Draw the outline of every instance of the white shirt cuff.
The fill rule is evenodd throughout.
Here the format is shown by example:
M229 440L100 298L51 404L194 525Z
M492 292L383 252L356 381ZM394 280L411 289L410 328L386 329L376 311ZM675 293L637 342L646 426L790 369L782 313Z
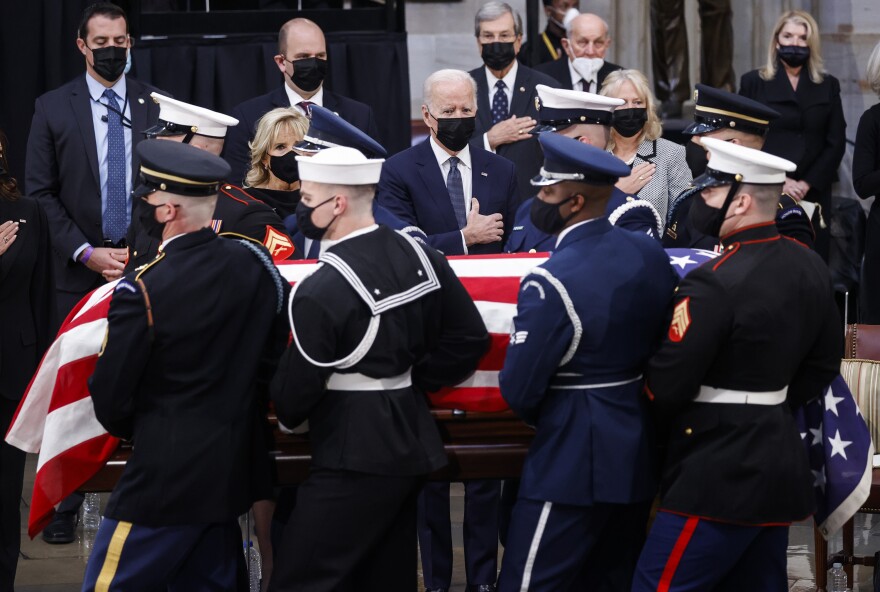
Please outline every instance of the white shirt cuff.
M484 149L493 153L495 153L495 151L490 145L488 137L488 133L484 133L483 136Z
M79 256L91 245L88 243L84 243L75 251L72 257L72 258L74 262L78 262Z
M460 231L461 236L462 238L462 242L464 256L469 254L467 245L462 231Z

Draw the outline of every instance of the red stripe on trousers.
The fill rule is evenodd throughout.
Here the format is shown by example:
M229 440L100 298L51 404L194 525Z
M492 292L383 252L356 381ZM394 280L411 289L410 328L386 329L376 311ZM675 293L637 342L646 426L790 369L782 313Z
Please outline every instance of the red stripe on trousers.
M695 517L690 517L686 522L678 538L668 559L658 585L657 592L668 592L673 579L684 553L698 524L700 519Z

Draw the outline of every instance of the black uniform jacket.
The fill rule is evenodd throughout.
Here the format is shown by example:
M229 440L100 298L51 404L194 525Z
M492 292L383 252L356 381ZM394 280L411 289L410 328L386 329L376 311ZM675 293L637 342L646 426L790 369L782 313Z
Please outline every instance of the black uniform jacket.
M650 362L646 389L659 409L671 418L667 461L661 485L661 509L723 521L752 525L786 523L805 518L814 510L813 476L791 410L820 395L839 372L842 344L841 328L827 268L818 255L798 243L779 235L772 222L743 229L722 239L726 252L686 275L679 287L671 327L662 347ZM693 402L702 386L753 392L769 392L788 387L787 402L776 405L705 403Z
M275 260L302 258L295 248L279 215L268 205L241 188L230 184L220 185L211 228L217 233L230 236L235 235L248 238L263 244ZM127 239L130 246L129 259L126 268L126 273L153 260L157 254L160 241L148 235L144 230L138 218L139 208L144 207L142 203L134 203L135 212Z
M43 354L52 340L56 314L50 233L46 216L35 200L25 197L12 201L0 198L0 223L11 221L19 222L19 229L14 241L0 258L0 397L13 400L20 400Z
M115 288L109 311L107 339L89 384L97 418L112 435L132 440L134 450L109 500L106 516L149 526L218 522L233 519L247 510L254 496L256 443L260 440L256 388L262 372L271 372L271 359L284 349L283 306L288 284L279 275L266 251L251 242L223 239L207 228L178 237L166 245L156 261L135 274L126 276Z
M537 175L543 161L543 153L537 140L537 135L530 138L497 147L496 154L512 161L516 168L516 175L519 203L532 196L533 192L530 180ZM542 84L555 88L560 86L554 79L547 75L518 64L509 110L510 116L523 117L531 117L536 120L541 120L536 106L537 92L535 88L537 84ZM482 66L469 72L477 84L477 108L475 131L470 142L473 147L484 148L484 135L492 126L492 112L487 81L486 68Z
M433 275L440 285L405 303L379 313L378 333L364 358L348 368L319 367L306 359L295 342L287 348L272 384L271 393L279 420L291 428L308 418L313 465L327 469L356 471L387 475L420 475L439 468L447 463L436 425L429 412L424 392L459 383L472 373L490 341L480 313L445 259L437 252L381 225L374 230L342 241L321 254L321 262L333 257L343 260L366 287L365 291L386 302L425 289L423 283ZM324 263L315 273L302 281L292 297L293 328L301 347L312 360L323 364L338 361L352 353L363 340L374 313L364 298L334 266ZM376 379L401 375L411 368L413 386L388 390L356 391L327 390L327 378L334 372L359 373Z

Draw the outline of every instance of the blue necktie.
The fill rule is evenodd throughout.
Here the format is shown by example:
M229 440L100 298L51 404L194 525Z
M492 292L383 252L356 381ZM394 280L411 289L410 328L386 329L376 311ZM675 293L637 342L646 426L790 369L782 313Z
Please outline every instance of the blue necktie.
M320 255L321 240L320 239L316 240L313 240L311 244L306 259L317 259Z
M103 227L104 237L117 242L125 236L128 226L128 217L126 191L126 152L124 134L121 116L121 107L117 99L118 97L112 89L106 89L103 95L110 107L107 114L108 131L107 138L107 165L108 169L107 186L107 199L105 212L103 218Z
M508 118L509 112L508 98L505 92L506 86L502 80L498 80L495 85L496 90L492 104L492 123L493 125Z
M453 156L448 159L450 166L446 181L448 191L456 218L459 229L463 228L466 224L466 209L461 172L457 166L461 159Z

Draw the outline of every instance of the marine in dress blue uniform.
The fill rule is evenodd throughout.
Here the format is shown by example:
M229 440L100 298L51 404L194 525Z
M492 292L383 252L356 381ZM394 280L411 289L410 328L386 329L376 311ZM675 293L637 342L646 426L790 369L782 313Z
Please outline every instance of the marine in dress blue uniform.
M415 591L416 587L416 496L425 475L447 463L437 426L430 414L424 392L455 384L473 372L489 344L489 335L475 305L441 254L403 234L374 223L369 204L383 163L346 147L335 147L308 158L298 156L303 196L299 209L302 232L317 239L325 232L331 240L315 272L297 284L289 303L293 342L284 355L271 388L279 421L293 427L308 418L312 459L309 477L299 488L297 503L285 533L270 586L273 592L296 590L331 592L339 590Z
M270 206L253 196L242 188L225 182L219 189L217 203L211 223L212 229L218 234L250 239L262 243L275 260L300 258L280 218ZM148 138L181 138L182 143L191 144L207 150L222 149L228 127L238 125L238 120L230 116L181 101L153 92L150 97L160 106L158 125L143 131ZM126 273L156 257L159 241L148 234L138 221L138 211L143 204L134 202L132 222L127 237L127 243L130 247Z
M539 136L546 157L541 175L532 182L542 188L531 216L536 226L557 237L552 257L523 278L505 362L499 378L502 394L514 412L537 430L525 462L504 555L499 584L499 591L627 590L644 536L649 505L656 491L652 428L642 390L646 362L659 343L666 325L676 279L665 252L654 238L612 226L604 214L615 182L631 171L622 161L603 150L552 133Z
M368 158L385 158L388 154L384 147L364 132L328 109L314 104L311 108L311 118L309 130L302 141L296 145L296 150L303 155L313 155L322 150L332 147L343 146L357 149ZM405 222L373 200L373 213L376 223L405 233L423 244L427 244L427 236L421 229ZM317 259L321 249L320 242L307 241L296 226L295 216L289 216L283 221L298 250L305 253L307 259Z
M649 366L645 391L665 421L669 448L661 484L659 511L640 557L632 591L739 590L775 591L787 589L786 556L789 523L807 518L814 510L814 479L792 411L820 394L839 372L842 336L828 269L816 253L778 232L774 219L781 184L796 164L765 153L709 137L703 140L711 155L705 174L694 181L702 190L691 205L697 229L709 236L720 236L724 254L690 272L680 284L668 333Z
M694 122L682 132L696 138L715 138L741 144L751 148L761 149L771 121L779 117L779 113L759 102L733 93L698 83L694 92L695 102ZM668 212L666 228L662 240L666 248L700 248L710 250L718 246L717 237L709 237L697 231L689 221L689 212L692 199L701 192L695 184L678 195L672 203ZM780 197L776 219L777 227L780 233L795 239L812 248L816 236L810 217L797 201L783 192ZM694 141L689 141L686 146L687 159L695 179L705 172L706 158L704 149Z
M256 482L264 483L268 476L268 452L259 435L260 415L256 384L268 382L264 361L280 355L286 341L283 307L289 284L281 278L266 249L252 241L220 238L207 227L221 181L230 170L223 159L183 143L146 140L136 147L141 161L141 183L133 198L143 198L152 220L144 216L144 228L162 240L160 253L153 262L119 280L109 307L107 334L89 386L97 419L112 436L132 441L134 449L110 497L85 574L82 591L247 590L237 517L250 508ZM205 337L210 335L210 351L205 350Z
M622 104L622 100L590 93L538 85L539 124L529 133L538 134L554 132L604 149L607 142L614 108ZM614 188L606 207L606 215L612 225L647 234L659 240L664 224L655 208L648 202ZM517 210L511 232L505 247L505 252L539 252L551 250L555 241L553 237L535 228L530 219L529 212L536 198L532 197L524 201ZM596 127L604 128L598 133Z

